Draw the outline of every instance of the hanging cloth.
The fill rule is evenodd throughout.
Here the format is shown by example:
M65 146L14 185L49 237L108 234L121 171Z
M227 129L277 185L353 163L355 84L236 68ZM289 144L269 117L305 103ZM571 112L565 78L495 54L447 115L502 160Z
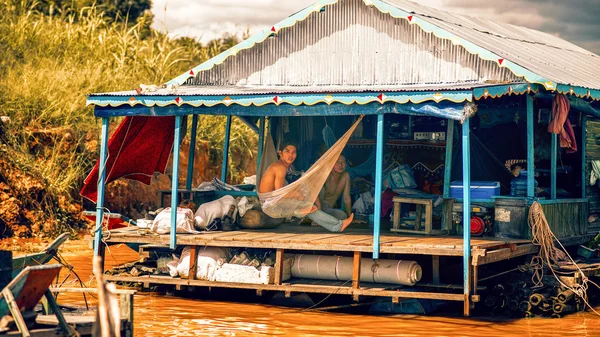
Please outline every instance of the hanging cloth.
M257 193L261 202L263 212L273 218L302 217L307 215L310 211L313 205L342 151L353 132L362 119L362 115L341 138L310 167L301 178L294 182L275 191L263 193Z
M567 153L573 153L577 151L577 145L573 129L568 117L570 106L569 100L563 94L557 94L553 100L552 111L552 120L548 126L548 131L559 135L560 143L560 148L566 148Z
M164 173L173 146L174 136L175 116L160 117L156 116L126 116L108 142L108 155L105 166L106 174L106 184L123 177L141 182L149 186L153 172ZM99 172L99 163L98 161L85 180L80 195L96 203Z

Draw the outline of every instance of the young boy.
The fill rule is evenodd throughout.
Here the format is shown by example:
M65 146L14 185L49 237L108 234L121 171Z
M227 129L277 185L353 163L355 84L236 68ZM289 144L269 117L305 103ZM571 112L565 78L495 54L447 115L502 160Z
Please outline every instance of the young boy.
M297 148L293 142L288 141L282 143L278 152L279 156L279 160L268 167L260 181L259 193L268 193L286 186L286 182L285 178L287 170L295 160L297 155ZM311 211L307 216L316 223L330 231L335 232L341 232L349 226L353 219L352 213L345 219L341 220L321 210L320 201L316 199L317 207L313 207Z

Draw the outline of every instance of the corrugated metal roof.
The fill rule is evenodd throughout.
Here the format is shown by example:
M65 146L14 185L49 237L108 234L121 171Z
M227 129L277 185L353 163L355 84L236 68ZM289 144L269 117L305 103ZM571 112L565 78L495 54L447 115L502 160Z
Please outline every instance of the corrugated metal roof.
M448 84L387 86L303 86L238 86L234 85L214 86L195 86L189 85L180 87L175 90L164 88L160 88L154 91L139 95L135 90L92 94L89 97L112 96L142 97L147 96L197 96L250 95L286 94L329 93L342 93L347 92L351 93L374 92L378 93L385 92L403 92L463 90L490 86L491 84L473 82L471 83L465 83L448 85Z
M441 28L494 53L554 82L594 89L600 89L600 57L584 49L553 35L527 28L448 12L425 6L406 0L381 0L384 2L408 12L412 12L417 17Z
M500 66L495 61L485 60L470 53L462 46L453 44L450 40L440 38L403 19L393 17L373 7L366 6L362 0L345 0L325 8L323 12L316 11L289 28L282 29L274 36L241 51L208 70L199 72L187 81L186 85L212 85L217 86L240 85L265 86L344 86L353 91L355 87L400 86L410 84L444 84L449 86L464 83L493 81L503 83L509 83L521 80L508 69Z

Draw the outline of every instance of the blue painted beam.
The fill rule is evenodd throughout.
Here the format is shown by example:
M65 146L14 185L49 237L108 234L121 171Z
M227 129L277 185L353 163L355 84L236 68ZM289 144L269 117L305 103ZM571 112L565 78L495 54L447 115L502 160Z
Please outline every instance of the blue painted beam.
M258 145L256 167L256 171L258 175L258 173L261 161L264 148L264 139L265 129L266 117L262 116L259 120L259 130Z
M192 126L190 138L189 154L188 161L187 173L186 178L186 189L189 190L192 188L194 162L195 156L196 143L197 133L198 115L194 114L192 118Z
M106 168L108 141L109 118L102 118L101 139L101 143L99 163L99 170L97 190L96 211L96 222L94 242L94 256L99 256L102 234L103 209L105 190Z
M587 129L586 131L587 123L587 116L583 115L581 118L581 128L582 132L581 145L581 156L582 160L581 179L582 179L581 184L582 198L586 198L586 188L588 180L586 176L587 157L586 152L586 145Z
M553 133L550 133L551 137L551 199L554 200L556 199L557 191L557 151L558 153L557 144L557 135Z
M376 155L375 187L374 206L374 217L373 240L373 259L379 259L380 241L381 210L381 203L383 164L383 155L385 143L384 132L384 114L379 114L377 121Z
M534 113L533 96L529 95L525 95L526 99L527 113L526 111L527 121L527 196L529 200L533 200L535 196L535 185L534 148Z
M230 134L231 127L232 117L231 115L227 116L226 130L224 142L223 153L222 167L221 176L221 180L226 183L227 181L228 156L229 152Z
M470 244L471 234L470 229L471 207L471 198L470 185L471 181L470 168L470 120L466 119L462 126L462 145L463 167L463 283L465 299L465 309L469 304L469 297L471 292L470 271L471 248Z
M444 184L443 197L448 198L450 194L451 174L451 170L453 150L453 146L454 120L447 120L448 126L447 124L446 143L445 161L444 176Z
M181 138L182 116L176 116L175 125L174 145L173 150L173 157L172 180L171 202L170 237L170 248L175 250L176 246L176 221L178 201L178 183L180 144Z

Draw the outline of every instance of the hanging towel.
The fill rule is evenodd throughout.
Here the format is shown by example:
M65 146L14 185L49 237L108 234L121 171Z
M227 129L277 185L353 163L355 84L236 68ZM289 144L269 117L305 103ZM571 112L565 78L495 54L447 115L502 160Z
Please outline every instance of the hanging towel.
M567 98L561 94L557 94L554 99L552 109L552 120L548 126L548 131L559 135L560 139L560 147L567 148L567 153L573 153L577 151L577 145L573 129L568 117L570 109L570 104Z

